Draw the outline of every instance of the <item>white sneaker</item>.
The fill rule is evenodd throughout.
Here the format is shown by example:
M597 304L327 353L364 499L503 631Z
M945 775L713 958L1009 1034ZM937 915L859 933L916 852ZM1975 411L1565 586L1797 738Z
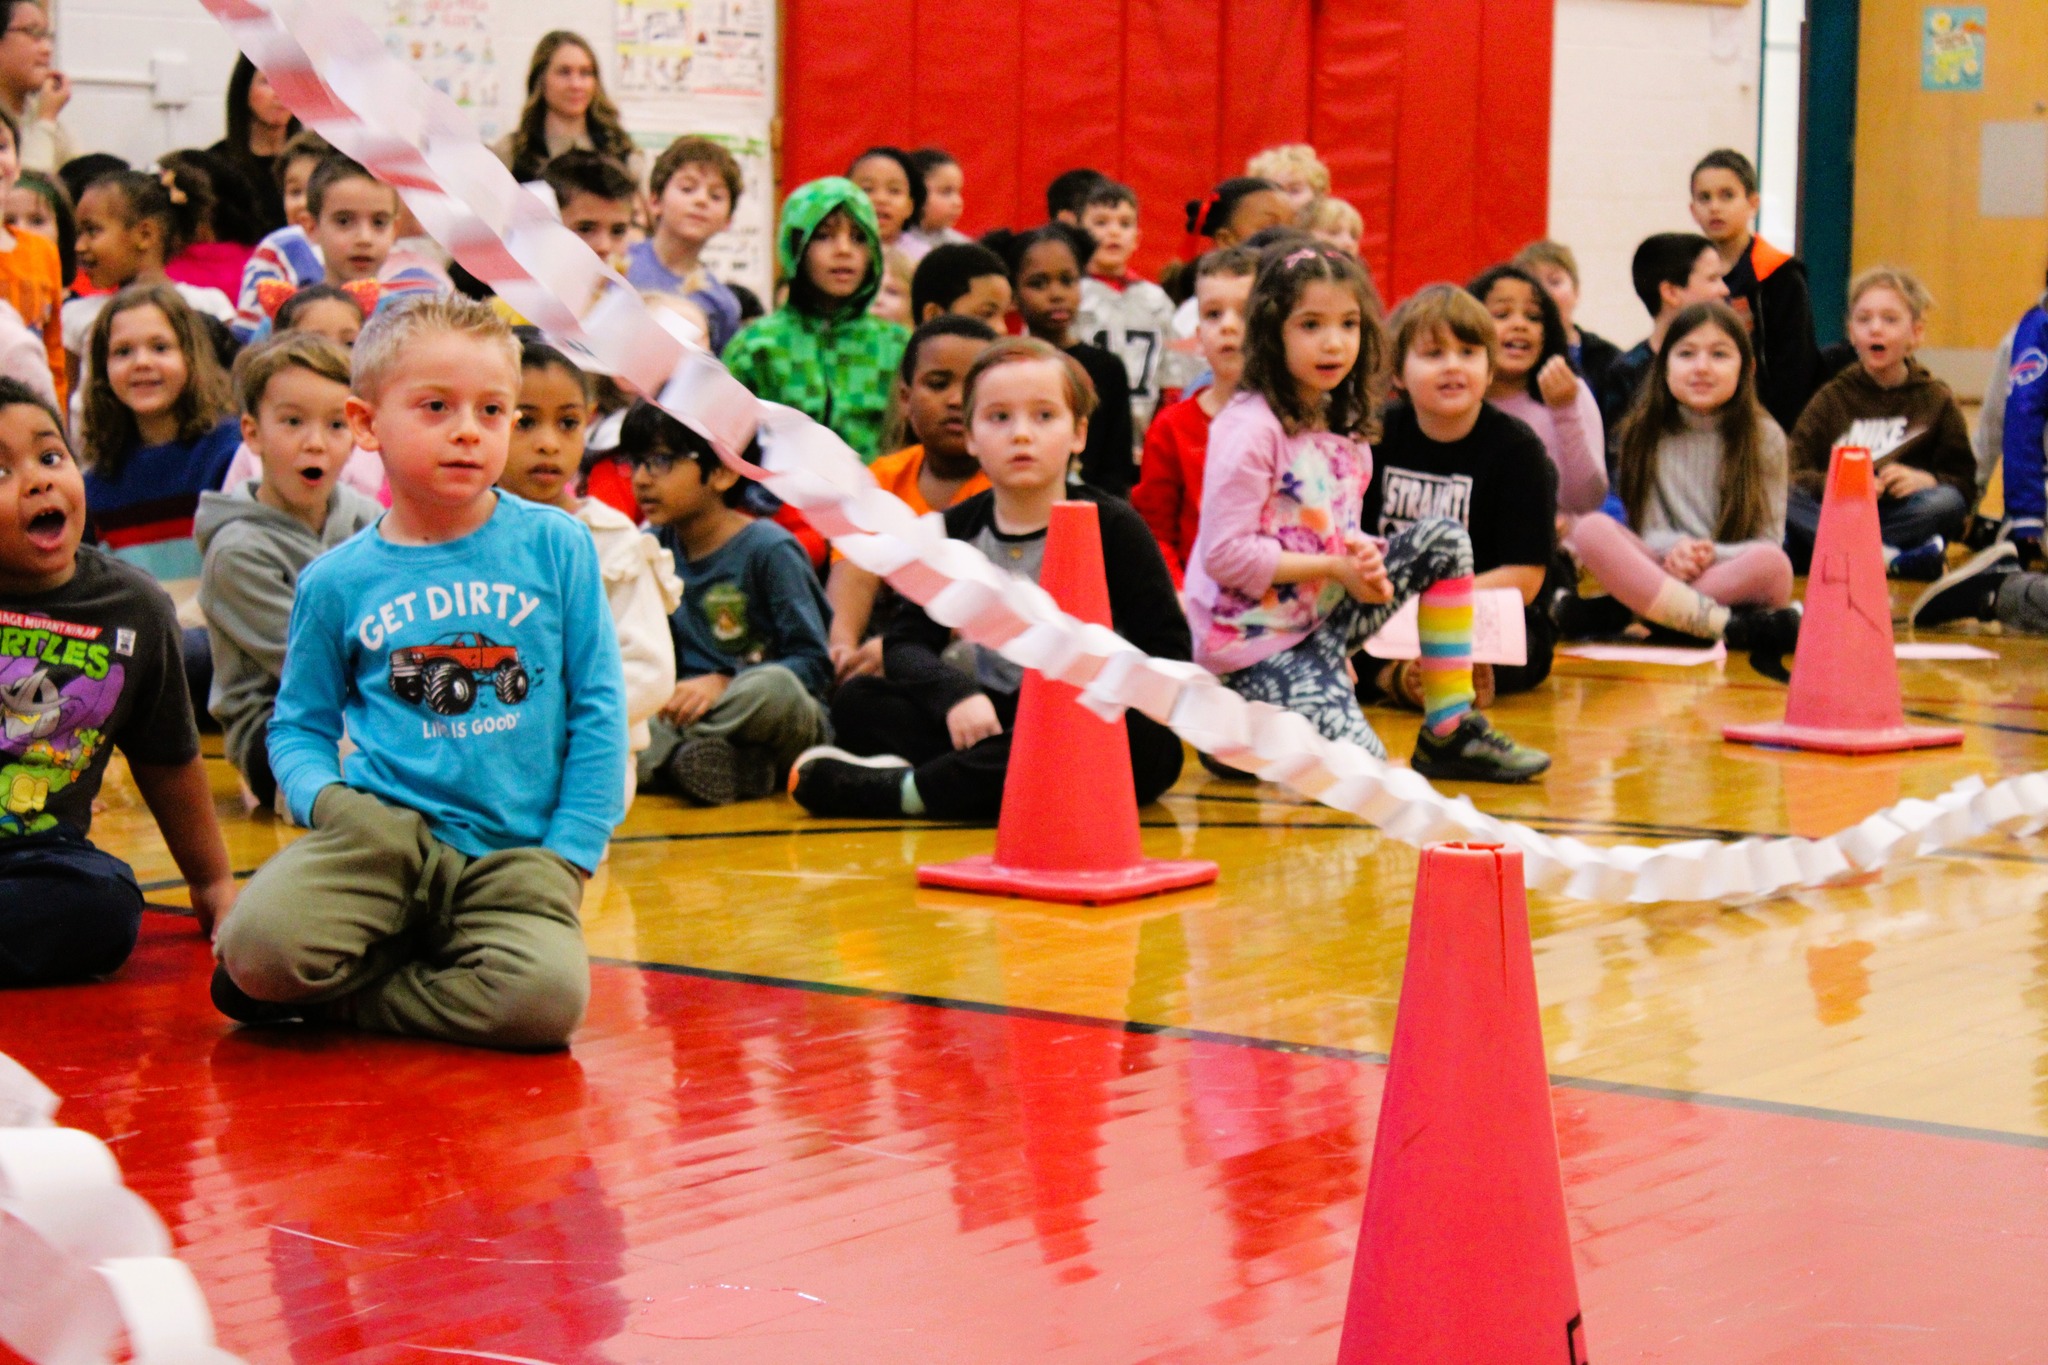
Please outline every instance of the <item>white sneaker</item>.
M914 766L907 759L894 755L858 756L834 745L824 744L813 746L801 752L791 764L792 775L810 761L819 758L831 758L862 767L881 769L892 768L906 768Z

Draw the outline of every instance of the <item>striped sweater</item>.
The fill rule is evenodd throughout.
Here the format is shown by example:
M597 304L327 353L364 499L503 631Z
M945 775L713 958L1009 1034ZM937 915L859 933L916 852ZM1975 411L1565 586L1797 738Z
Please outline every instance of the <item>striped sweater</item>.
M88 515L98 536L117 557L136 565L162 583L199 577L202 559L193 534L193 521L201 493L218 489L240 442L239 419L232 414L198 440L146 446L129 455L117 478L109 479L92 470L85 474Z
M326 269L319 249L299 226L289 226L268 234L258 245L244 266L234 319L229 328L237 341L246 344L269 335L272 319L262 300L266 285L285 287L289 291L326 282ZM423 268L403 264L395 254L385 272L379 272L379 312L394 300L420 293L446 292L446 283Z

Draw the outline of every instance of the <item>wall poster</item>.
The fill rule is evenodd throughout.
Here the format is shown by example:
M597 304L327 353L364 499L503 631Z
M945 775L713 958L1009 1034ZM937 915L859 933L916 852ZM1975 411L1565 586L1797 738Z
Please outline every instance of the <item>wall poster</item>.
M428 83L449 96L475 119L486 142L505 131L499 107L502 93L494 36L498 28L494 0L386 0L385 33L388 49L412 67Z
M1987 14L1985 6L1936 5L1925 8L1922 29L1922 89L1930 92L1970 92L1982 90L1987 32Z

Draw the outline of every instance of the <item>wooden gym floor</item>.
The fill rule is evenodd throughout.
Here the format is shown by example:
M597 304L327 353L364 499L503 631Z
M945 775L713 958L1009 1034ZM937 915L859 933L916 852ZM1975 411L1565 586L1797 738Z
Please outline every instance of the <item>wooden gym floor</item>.
M1220 861L1216 887L1118 907L1072 909L915 890L913 865L987 850L987 830L806 819L785 797L711 812L640 800L585 902L595 988L590 1020L568 1054L521 1058L373 1036L234 1029L206 1004L208 957L186 918L154 912L133 962L112 982L0 998L0 1044L65 1096L61 1120L107 1139L209 1292L224 1344L252 1361L836 1362L1330 1362L1336 1349L1403 957L1415 853L1278 788L1222 785L1192 764L1179 787L1144 816L1149 851ZM1532 898L1536 959L1589 1342L1598 1362L2048 1362L2048 840L1992 840L1896 868L1878 882L1745 904L1633 907ZM1596 840L1826 832L1964 777L2048 768L2048 643L1998 637L1999 663L1902 664L1908 710L1968 727L1961 750L1847 761L1723 746L1722 722L1776 717L1785 693L1741 664L1690 670L1563 661L1551 685L1498 707L1499 721L1557 756L1549 778L1528 790L1470 789L1481 808ZM114 774L96 833L167 907L183 892L131 785ZM215 759L215 792L238 868L254 869L289 833L240 815L231 772ZM1374 720L1399 754L1413 719L1381 711Z

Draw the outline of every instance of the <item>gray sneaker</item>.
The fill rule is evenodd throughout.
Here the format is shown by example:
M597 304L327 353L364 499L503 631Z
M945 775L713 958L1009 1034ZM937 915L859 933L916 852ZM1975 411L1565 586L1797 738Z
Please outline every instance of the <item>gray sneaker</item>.
M1997 594L2007 576L2020 570L2022 556L2018 546L2009 541L1995 543L1930 585L1916 598L1908 612L1908 626L1932 628L1967 619L1994 620Z
M1439 737L1426 725L1421 728L1410 764L1414 771L1433 780L1457 780L1511 783L1527 782L1549 768L1551 761L1548 755L1518 743L1492 727L1485 717L1474 711L1466 713L1452 732Z
M763 798L775 792L777 785L774 760L767 750L747 745L735 745L722 738L693 739L679 746L665 764L668 775L686 797L705 806L716 806Z

